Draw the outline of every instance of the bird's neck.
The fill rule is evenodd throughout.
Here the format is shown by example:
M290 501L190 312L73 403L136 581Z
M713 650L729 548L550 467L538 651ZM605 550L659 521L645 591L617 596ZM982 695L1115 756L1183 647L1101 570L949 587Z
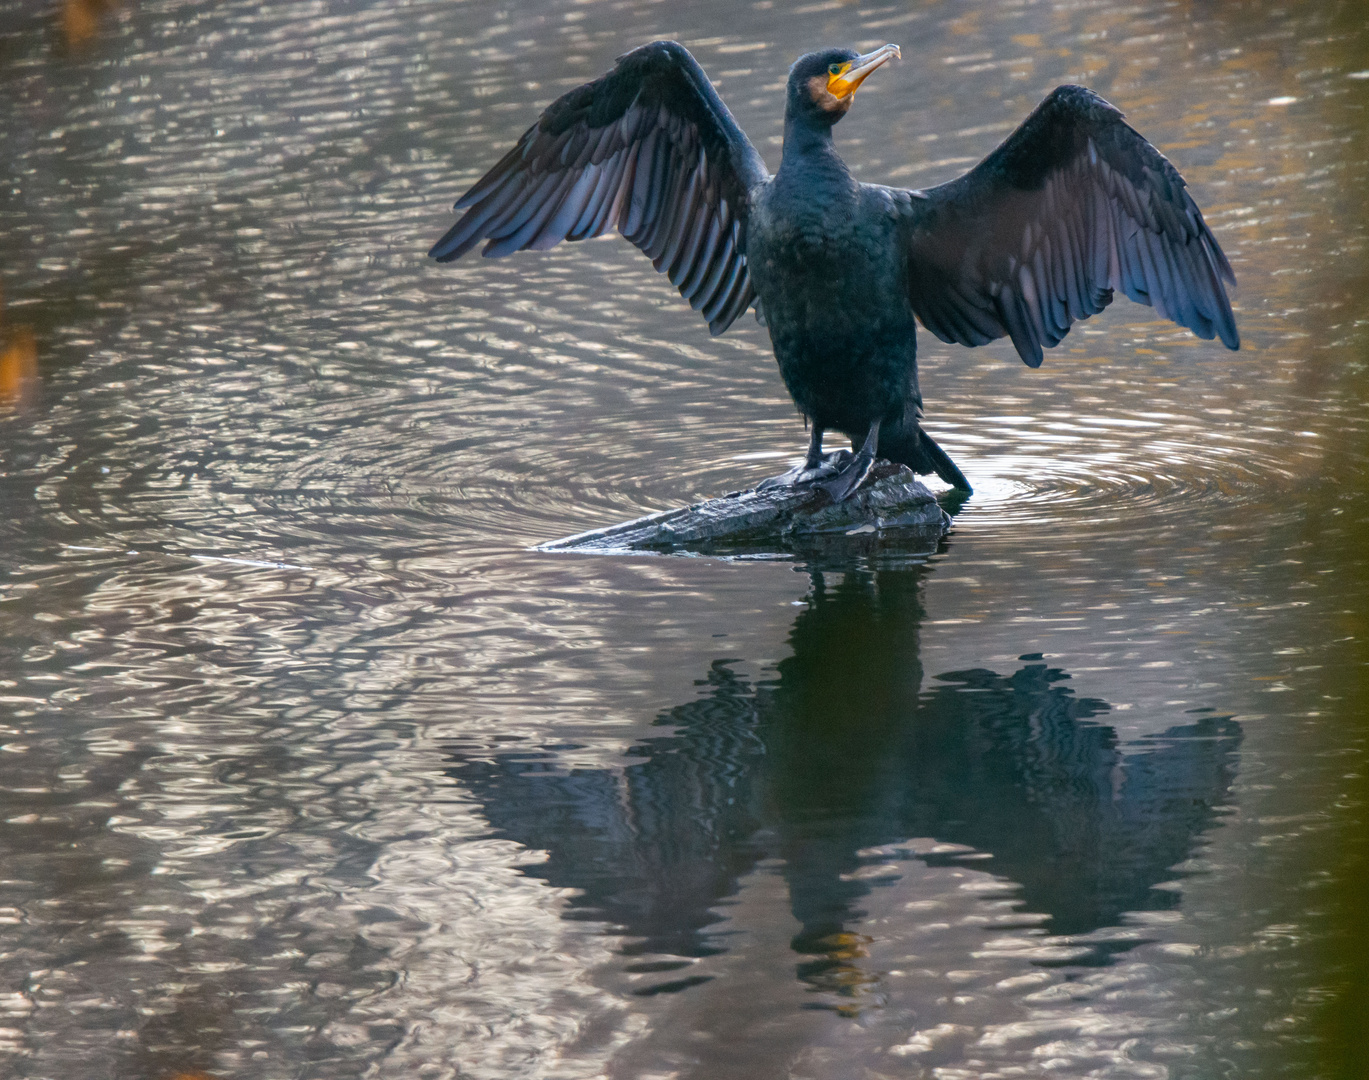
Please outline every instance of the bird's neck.
M850 181L850 174L835 148L831 125L808 122L798 117L786 116L781 164L777 179L816 173L827 174Z

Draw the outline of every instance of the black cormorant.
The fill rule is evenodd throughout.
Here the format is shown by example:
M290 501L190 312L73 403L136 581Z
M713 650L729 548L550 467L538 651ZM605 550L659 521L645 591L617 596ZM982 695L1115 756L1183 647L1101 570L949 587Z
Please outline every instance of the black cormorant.
M848 111L861 81L900 50L890 44L865 55L836 48L801 56L788 75L782 165L773 177L687 49L661 40L623 54L612 71L554 101L502 159L455 204L466 213L429 252L440 261L454 260L484 239L486 257L593 237L615 228L648 256L720 335L751 305L767 326L785 385L813 427L806 462L773 482L819 484L837 501L853 492L877 454L969 491L964 475L918 424L922 403L916 375L915 318L941 340L974 346L1008 335L1025 363L1034 368L1076 321L1100 312L1119 291L1200 335L1238 349L1238 334L1222 279L1235 284L1234 273L1174 166L1100 96L1078 85L1056 88L996 150L962 178L923 191L857 183L834 148L831 128ZM821 442L827 428L848 434L854 450L824 459Z

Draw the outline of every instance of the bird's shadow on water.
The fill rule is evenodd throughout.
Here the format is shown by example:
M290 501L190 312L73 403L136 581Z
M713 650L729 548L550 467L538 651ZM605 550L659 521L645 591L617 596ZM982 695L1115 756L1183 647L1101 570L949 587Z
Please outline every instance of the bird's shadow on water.
M534 746L499 754L459 750L449 773L480 802L494 831L548 855L528 873L575 892L566 917L604 921L626 937L629 970L665 975L636 990L647 994L687 989L708 976L678 977L689 960L729 949L729 938L710 932L719 902L737 892L739 880L767 859L779 866L799 931L792 939L797 977L817 990L838 990L845 953L873 884L859 872L873 849L927 837L957 850L939 855L923 843L916 857L930 864L976 853L993 859L976 864L1016 888L1021 911L1046 916L1049 935L1086 935L1123 922L1123 913L1172 908L1180 894L1153 886L1177 877L1170 868L1188 858L1201 834L1215 824L1233 776L1241 729L1231 718L1209 714L1177 718L1163 733L1123 749L1107 720L1109 703L1072 692L1069 673L1029 653L1007 674L976 667L925 676L919 655L926 565L894 569L811 571L811 588L788 636L792 654L778 664L775 678L752 681L737 672L735 660L719 656L699 681L699 697L658 715L661 734L640 740L621 769L566 768L559 745ZM1095 935L1087 952L1073 951L1069 963L1103 965L1138 939Z

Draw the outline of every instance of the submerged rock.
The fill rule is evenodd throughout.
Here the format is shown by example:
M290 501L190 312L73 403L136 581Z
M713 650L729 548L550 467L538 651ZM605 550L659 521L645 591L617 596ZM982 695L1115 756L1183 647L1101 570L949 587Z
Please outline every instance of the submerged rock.
M820 489L787 487L743 491L538 545L536 550L592 553L655 552L687 552L719 555L778 554L838 544L859 545L862 539L893 533L926 547L933 547L949 528L950 520L930 490L905 466L878 459L859 488L848 499L836 504Z

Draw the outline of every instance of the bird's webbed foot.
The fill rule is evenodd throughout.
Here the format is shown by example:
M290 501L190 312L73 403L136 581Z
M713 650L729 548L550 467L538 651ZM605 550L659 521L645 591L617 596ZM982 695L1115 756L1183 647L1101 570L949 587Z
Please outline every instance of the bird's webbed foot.
M878 441L879 422L875 421L872 425L859 451L853 455L848 454L848 459L835 475L828 479L817 481L814 486L821 488L829 495L834 503L843 501L855 491L866 477L874 463Z
M842 501L851 495L865 478L873 464L874 456L861 453L853 455L848 451L842 451L847 457L846 465L828 479L819 479L812 485L826 491L834 503Z
M758 484L756 490L773 490L779 488L806 487L820 483L838 475L852 457L849 451L842 450L826 454L821 450L825 427L815 423L811 429L809 446L803 463L778 476L769 478Z
M779 475L765 479L756 485L756 490L770 490L786 487L808 487L836 476L854 455L845 449L823 455L815 462L808 460Z

